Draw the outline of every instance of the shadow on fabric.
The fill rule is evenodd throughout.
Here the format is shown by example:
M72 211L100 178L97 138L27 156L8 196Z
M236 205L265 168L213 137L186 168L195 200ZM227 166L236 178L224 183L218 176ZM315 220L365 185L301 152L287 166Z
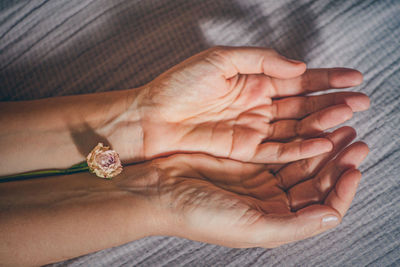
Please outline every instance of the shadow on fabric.
M76 12L65 17L59 17L71 10L71 6L54 1L48 1L36 8L28 18L32 19L30 28L31 36L28 31L1 49L0 77L1 83L0 100L27 100L55 96L98 92L138 87L150 81L169 68L194 54L214 45L240 45L272 47L287 56L297 59L304 59L312 41L307 39L311 31L315 38L314 16L307 4L293 3L287 5L266 3L262 1L249 1L238 3L228 0L187 1L183 0L155 1L103 1L83 2ZM23 25L24 21L17 21L4 38L19 34L18 22ZM209 28L199 27L201 21L208 21ZM53 10L61 13L57 17L51 16ZM34 17L37 12L51 15ZM234 42L223 36L232 36ZM241 24L240 31L236 26Z

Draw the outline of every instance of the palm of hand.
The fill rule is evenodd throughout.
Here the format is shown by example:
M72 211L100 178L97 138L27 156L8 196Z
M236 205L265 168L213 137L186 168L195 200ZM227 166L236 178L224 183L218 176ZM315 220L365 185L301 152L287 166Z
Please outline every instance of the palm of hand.
M186 95L177 100L183 103L166 102L168 105L159 114L171 114L166 116L173 126L170 132L177 140L180 147L193 151L206 151L210 154L222 157L228 157L248 161L252 159L257 147L269 134L271 128L269 123L272 117L271 106L271 99L266 93L265 87L271 87L266 76L263 87L247 75L241 75L228 80L217 74L213 74L202 83L192 85L190 89L196 93L192 95ZM189 83L189 79L201 80L185 73L183 78L187 80L180 79L181 84L173 87L180 91L184 90L183 86ZM190 71L199 75L204 76L196 69ZM175 107L170 111L171 106Z
M353 111L346 105L336 105L347 103L346 99L361 95L351 94L332 94L321 97L299 97L273 101L273 98L329 88L333 81L317 81L326 76L327 71L313 70L300 77L304 70L304 65L289 66L281 72L289 72L288 77L296 77L291 79L281 79L262 74L240 74L230 62L225 54L218 50L200 54L173 68L156 79L148 87L148 99L155 108L150 112L146 112L147 116L144 121L145 143L145 154L150 157L177 152L201 152L220 157L230 158L246 162L275 163L283 163L316 155L330 150L331 144L325 139L317 138L306 141L297 141L282 143L294 138L313 136L350 118ZM304 76L318 78L314 84L304 84ZM261 72L266 67L259 66Z
M328 136L335 145L334 151L317 157L288 164L277 171L277 165L253 164L215 158L200 154L184 155L177 155L157 160L163 174L158 186L160 205L169 211L169 221L177 230L171 234L201 241L235 247L246 247L257 246L272 247L311 236L328 229L321 226L321 218L329 214L342 217L348 208L354 195L360 175L358 171L353 169L361 163L368 151L364 143L356 143L347 148L334 160L326 163L350 142L356 134L350 127L343 127Z

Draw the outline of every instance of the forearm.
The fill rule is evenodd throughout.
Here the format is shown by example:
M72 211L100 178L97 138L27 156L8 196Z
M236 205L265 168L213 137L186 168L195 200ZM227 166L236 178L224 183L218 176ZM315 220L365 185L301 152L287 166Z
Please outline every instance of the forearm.
M66 176L43 178L19 182L4 183L0 184L0 241L0 263L12 265L39 265L66 259L114 246L120 245L145 236L158 233L148 199L148 195L144 193L141 186L136 186L142 180L148 179L149 173L145 170L138 170L130 167L114 180L106 180L100 179L88 173L82 173ZM129 176L131 186L129 191L117 185L120 180L128 179Z
M140 160L142 151L142 133L138 109L140 100L139 90L127 90L103 93L52 98L31 101L15 102L6 102L0 103L0 136L1 158L6 160L0 160L0 175L4 175L40 169L59 168L67 168L74 164L81 162L94 146L99 142L103 142L109 145L119 153L122 160L127 161Z

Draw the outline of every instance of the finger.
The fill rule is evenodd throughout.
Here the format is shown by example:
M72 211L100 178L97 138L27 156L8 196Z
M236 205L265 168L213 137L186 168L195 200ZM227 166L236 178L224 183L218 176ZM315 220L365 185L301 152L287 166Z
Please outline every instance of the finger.
M335 185L338 179L342 174L345 171L351 168L357 168L368 154L368 149L367 145L361 142L357 142L345 149L335 160L331 162L317 174L315 178L300 183L289 189L288 193L292 209L296 210L311 204L322 202Z
M304 180L309 179L315 175L329 160L336 156L338 152L342 151L345 147L353 141L356 136L355 130L351 127L345 126L334 131L326 136L333 144L333 148L330 152L322 154L322 155L294 162L287 165L280 170L276 174L280 183L283 188L287 189Z
M288 243L305 239L311 237L328 230L338 225L341 220L340 214L334 209L328 206L322 205L313 205L286 216L280 216L266 215L264 222L264 231L260 225L258 234L263 237L264 237L265 241L261 246L269 248Z
M354 197L356 193L357 188L361 178L361 174L359 170L354 169L350 169L344 173L338 181L331 192L329 194L324 202L324 204L333 208L337 210L341 215L343 217L349 208Z
M223 72L226 79L231 78L238 74L263 74L277 78L286 79L296 77L304 73L306 67L305 63L288 59L271 49L256 47L224 47L220 46L211 49L206 52L207 60L212 62L216 66Z
M368 96L362 93L354 92L342 92L338 93L332 93L315 96L304 96L283 98L283 99L273 101L271 108L273 120L292 119L299 119L328 107L341 104L345 104L351 108L353 112L362 111L368 109L370 102Z
M301 120L282 120L272 123L270 128L270 132L266 140L283 140L296 137L305 137L314 135L314 136L330 128L337 126L342 123L348 120L352 117L353 113L350 107L344 104L333 106L324 109L320 111L316 112Z
M257 185L262 178L260 174L264 173L268 174L266 166L263 164L252 164L228 159L218 158L204 154L175 154L168 157L157 159L156 164L170 176L175 177L186 177L209 180L216 184L226 184L233 187L238 186L242 186L244 181L249 177L254 178L247 187L250 188ZM275 179L271 176L273 180Z
M286 143L281 143L271 142L263 143L258 146L257 150L254 155L250 160L251 162L258 163L285 163L315 156L319 155L323 153L331 151L332 147L332 143L328 139L324 138L315 138L311 139Z
M295 95L304 94L335 88L347 88L361 84L364 76L357 70L345 68L331 68L329 69L309 69L301 76L290 79L272 79L275 89L273 93L270 97L279 97Z

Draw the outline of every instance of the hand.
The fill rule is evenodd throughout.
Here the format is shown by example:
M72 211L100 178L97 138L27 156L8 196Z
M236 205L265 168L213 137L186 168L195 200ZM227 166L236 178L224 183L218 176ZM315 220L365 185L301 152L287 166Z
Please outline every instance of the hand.
M229 158L246 162L263 163L284 163L314 156L329 151L333 145L325 138L303 139L317 136L326 129L336 126L351 118L353 112L367 109L369 105L368 97L360 93L345 92L311 96L306 94L333 88L341 88L358 85L362 80L362 75L357 71L349 69L307 69L304 63L289 60L269 49L252 48L216 47L194 56L169 70L141 89L142 98L140 103L141 123L143 130L143 148L144 160L178 152L200 152L219 157Z
M344 216L355 194L361 175L357 168L368 153L368 148L364 143L358 142L346 147L355 138L355 131L349 127L343 127L326 136L335 145L331 152L308 159L297 161L277 169L276 165L246 163L225 159L219 159L200 154L182 154L154 160L151 164L157 170L151 179L131 179L128 172L124 178L114 180L119 188L137 195L140 190L140 195L145 196L150 204L149 209L153 215L149 221L158 223L157 227L153 225L152 229L160 229L155 234L180 236L194 240L232 247L273 247L310 237L336 226ZM136 176L141 176L134 172Z
M305 96L305 94L330 88L352 86L361 83L362 76L358 71L346 69L318 69L305 71L304 63L293 62L268 49L256 48L223 48L219 47L205 51L181 63L146 85L135 90L126 90L92 94L49 98L30 101L1 103L0 130L1 155L8 160L0 163L0 176L42 169L64 169L83 161L89 152L100 142L107 144L119 153L124 163L138 162L179 152L199 152L219 157L259 163L283 163L313 156L331 150L332 144L325 138L315 138L323 130L338 125L352 116L352 112L366 109L369 104L368 97L362 94L347 92L327 94L320 96Z

